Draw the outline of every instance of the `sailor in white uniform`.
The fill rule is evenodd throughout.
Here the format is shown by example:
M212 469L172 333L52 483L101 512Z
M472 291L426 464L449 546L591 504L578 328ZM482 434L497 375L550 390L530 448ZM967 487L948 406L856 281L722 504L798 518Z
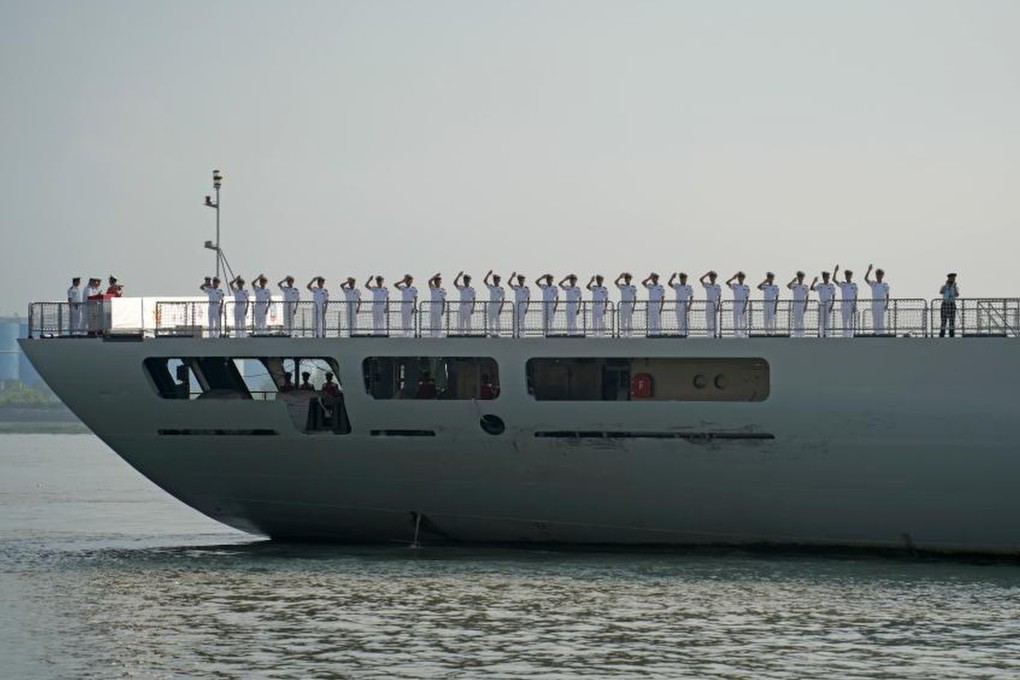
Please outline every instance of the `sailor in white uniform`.
M684 271L678 274L675 272L671 275L668 285L674 290L675 296L675 309L677 328L678 333L682 337L687 337L689 333L689 316L693 300L693 287L687 284L688 276Z
M356 278L348 276L340 286L344 296L345 316L347 332L348 336L354 336L358 334L358 317L361 306L361 297L360 290L356 284Z
M717 278L717 274L713 269L700 277L699 281L705 290L706 298L705 316L706 326L706 330L709 337L719 337L719 324L718 324L721 295L721 289L720 285L716 283Z
M792 333L793 337L804 337L804 318L808 302L808 297L809 287L804 282L805 273L802 271L797 271L795 277L786 285L792 294Z
M472 333L472 327L473 315L475 310L476 290L470 285L471 279L471 275L466 275L461 270L455 279L454 284L460 294L460 298L458 314L458 332L464 335L468 335Z
M664 305L664 288L659 282L659 275L653 272L641 282L648 292L648 298L646 314L646 334L649 336L656 336L661 335L662 331L661 326L661 316Z
M505 290L501 284L501 277L490 269L482 281L487 288L489 293L489 301L486 307L486 318L487 334L491 337L499 337L501 334L501 319L505 303Z
M373 335L388 335L388 303L389 293L388 288L384 286L384 277L377 275L374 278L375 285L373 286L373 276L369 277L365 284L365 288L371 292L372 296Z
M283 320L284 330L289 334L293 332L294 320L300 297L300 291L294 285L295 278L289 275L277 283L282 293L283 299Z
M554 279L552 275L547 273L537 279L535 283L542 290L542 301L543 335L550 335L554 327L555 314L558 307L558 293L559 289L554 283Z
M880 269L874 269L870 263L864 279L871 289L871 309L873 322L872 331L875 335L882 335L886 333L886 325L885 321L889 303L889 285L884 280L884 271ZM870 279L871 271L875 272L875 281Z
M523 337L525 333L525 321L530 303L530 289L526 284L525 276L514 271L510 277L508 285L514 292L514 337Z
M72 284L67 290L66 296L68 304L69 316L69 335L77 335L81 329L81 317L82 302L81 300L82 292L80 287L81 277L72 277Z
M402 280L395 283L395 287L401 292L401 332L403 336L409 337L414 335L414 316L417 305L418 290L413 284L413 277L409 274L405 274Z
M748 337L748 314L749 288L744 282L746 277L745 272L739 271L726 282L733 294L733 328L735 337Z
M771 272L767 272L766 277L757 287L763 293L763 308L764 330L767 335L774 335L776 332L776 318L779 301L779 288L774 282L775 275Z
M601 336L605 335L605 317L608 305L608 289L603 285L604 281L604 277L599 274L591 277L585 288L591 292L592 298L592 328L594 336Z
M239 275L229 282L229 286L233 293L233 307L234 333L236 337L245 337L246 333L246 322L249 300L249 294L248 290L244 288L245 282Z
M856 312L858 293L858 289L857 284L852 281L853 272L850 270L844 270L845 281L836 283L840 290L842 299L841 309L843 337L852 337L854 333L856 317ZM837 264L833 273L833 280L835 280L839 267Z
M267 329L267 320L268 312L271 302L271 292L267 287L268 280L263 273L253 280L253 290L255 301L253 316L254 318L254 329L256 333L264 333Z
M430 314L430 321L429 328L431 337L438 337L442 335L444 314L445 310L447 293L446 289L442 285L442 278L440 273L436 273L428 282L430 294L429 308Z
M220 281L218 277L211 278L206 276L204 283L200 286L200 290L207 295L208 301L207 319L209 334L213 337L220 337L222 334L222 307L224 295L224 291L220 288Z
M817 293L819 300L819 337L830 337L831 317L834 303L835 291L835 287L830 281L830 273L826 271L822 273L822 283L818 283L818 276L815 277L809 289Z
M313 337L325 337L325 321L326 313L329 297L328 289L324 287L325 278L321 276L316 276L305 286L312 293L313 309Z
M620 336L632 336L632 320L633 314L636 304L637 291L635 286L631 284L632 278L632 274L628 272L623 272L617 278L614 283L620 292L621 299L619 309Z
M99 328L98 319L92 319L101 307L96 307L96 301L91 299L101 294L101 279L93 277L89 279L88 285L82 293L82 314L83 318L81 323L82 331L89 332L90 328Z
M582 290L577 284L577 275L572 273L562 279L558 285L563 290L566 303L565 310L567 333L569 336L578 335L578 319L580 313Z

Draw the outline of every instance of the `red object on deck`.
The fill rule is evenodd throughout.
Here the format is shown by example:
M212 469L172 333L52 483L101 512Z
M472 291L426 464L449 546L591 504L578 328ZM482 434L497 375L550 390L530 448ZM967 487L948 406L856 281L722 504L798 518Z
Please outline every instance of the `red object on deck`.
M646 399L653 397L653 379L651 375L647 373L639 373L632 376L631 383L631 398L636 399Z

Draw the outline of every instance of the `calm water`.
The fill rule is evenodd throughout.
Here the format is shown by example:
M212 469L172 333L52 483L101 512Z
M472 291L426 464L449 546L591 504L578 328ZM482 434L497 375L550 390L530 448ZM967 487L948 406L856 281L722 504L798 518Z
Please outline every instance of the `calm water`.
M583 677L744 678L1020 678L1020 565L948 561L694 551L650 554L390 548L332 548L267 544L224 528L180 505L140 477L93 436L0 435L0 678L579 678Z

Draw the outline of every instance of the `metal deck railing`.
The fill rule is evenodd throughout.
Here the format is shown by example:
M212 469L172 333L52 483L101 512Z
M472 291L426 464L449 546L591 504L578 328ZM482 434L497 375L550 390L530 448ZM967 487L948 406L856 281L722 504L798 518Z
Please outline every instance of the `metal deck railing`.
M770 305L759 299L740 303L725 299L715 307L700 299L685 305L669 299L656 306L646 301L594 303L588 300L571 305L562 300L551 304L534 301L521 305L476 300L473 304L451 299L437 305L427 301L408 306L399 300L386 303L331 301L321 309L308 300L292 303L276 300L239 306L228 300L217 309L206 302L139 298L117 298L78 304L63 302L33 302L29 307L29 337L141 336L230 337L261 336L311 337L490 337L497 338L572 337L708 338L713 337L937 337L942 327L942 301L917 299L861 300L847 308L840 299L824 306L816 300L799 303L784 299ZM957 299L953 317L954 335L1020 337L1020 298Z

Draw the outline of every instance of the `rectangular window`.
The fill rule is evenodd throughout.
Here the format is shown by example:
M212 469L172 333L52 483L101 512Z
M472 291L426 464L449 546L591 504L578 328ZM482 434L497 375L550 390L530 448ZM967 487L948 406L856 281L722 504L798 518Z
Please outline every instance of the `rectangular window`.
M493 358L485 357L369 357L364 360L363 365L366 392L376 399L467 400L489 400L498 398L500 394L498 365Z
M763 358L537 358L527 361L526 370L529 393L538 401L617 401L622 400L645 401L763 401L768 397L770 388L769 364Z

